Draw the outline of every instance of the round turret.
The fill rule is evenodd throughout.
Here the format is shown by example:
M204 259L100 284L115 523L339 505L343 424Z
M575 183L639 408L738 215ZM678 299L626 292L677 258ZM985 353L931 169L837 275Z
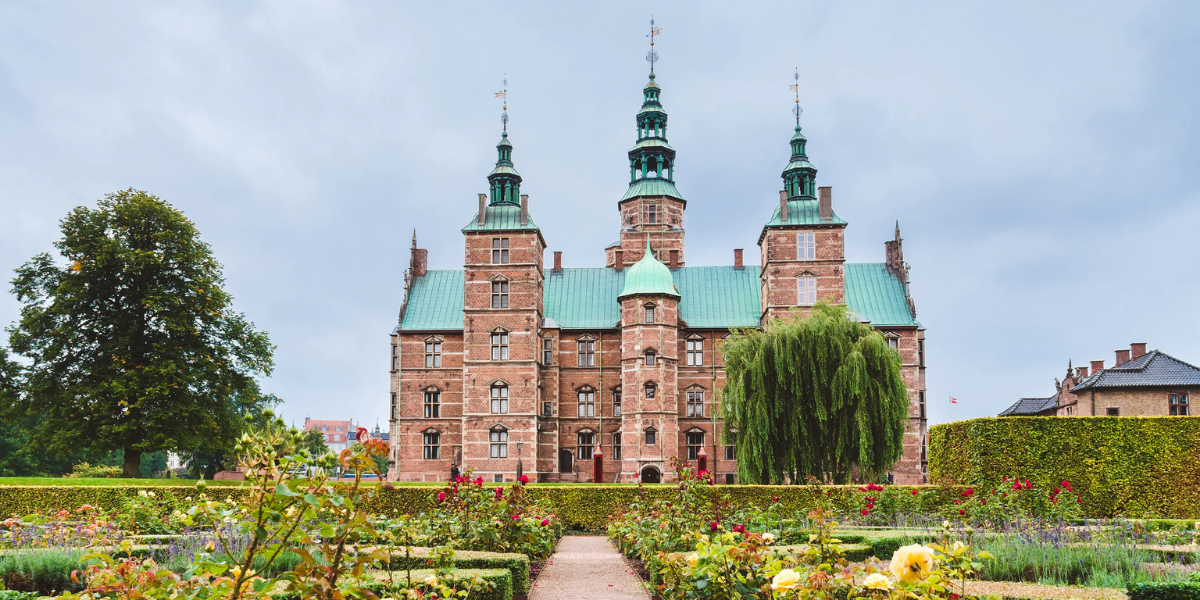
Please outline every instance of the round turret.
M669 268L655 258L648 242L644 257L629 268L624 280L624 287L618 299L635 295L658 295L669 296L678 298L679 295L675 288L672 275Z

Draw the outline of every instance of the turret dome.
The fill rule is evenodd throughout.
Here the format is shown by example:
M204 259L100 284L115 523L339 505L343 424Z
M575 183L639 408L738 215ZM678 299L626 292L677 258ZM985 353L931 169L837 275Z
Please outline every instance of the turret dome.
M661 295L679 297L674 284L672 275L668 267L655 258L648 242L644 257L629 268L624 280L624 287L618 299L635 295Z

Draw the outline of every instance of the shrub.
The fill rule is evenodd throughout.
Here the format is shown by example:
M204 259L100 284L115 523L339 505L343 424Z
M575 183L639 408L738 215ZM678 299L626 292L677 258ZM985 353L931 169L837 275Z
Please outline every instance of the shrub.
M1187 583L1145 583L1132 585L1128 589L1129 600L1200 600L1200 582L1189 582Z
M65 475L65 477L74 478L99 478L120 477L122 470L121 466L96 465L92 465L85 461L75 465L70 474Z
M43 549L12 551L0 556L0 581L6 589L27 592L34 592L45 595L66 591L77 591L82 588L71 580L72 571L81 568L81 558L83 554L82 550Z
M470 551L459 550L454 553L452 561L455 569L503 569L510 572L513 592L517 594L528 594L529 588L530 561L526 555L518 553L505 553ZM402 547L393 551L390 566L393 571L402 571L406 569L425 569L429 566L432 556L430 548L412 547L407 553ZM404 577L404 572L393 573L393 577Z
M1039 487L1053 489L1066 479L1078 487L1083 513L1091 518L1107 516L1200 518L1200 487L1193 484L1200 479L1200 420L1170 417L1070 418L1047 417L982 418L931 427L929 468L932 479L990 489L1000 487L999 476L1019 473Z

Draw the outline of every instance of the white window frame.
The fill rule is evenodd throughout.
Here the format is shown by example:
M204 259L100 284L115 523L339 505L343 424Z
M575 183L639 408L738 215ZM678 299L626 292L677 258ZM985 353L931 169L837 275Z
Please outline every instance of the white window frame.
M577 390L578 410L577 417L595 417L595 390L589 387L585 387Z
M705 408L704 403L704 390L690 390L686 392L686 417L703 417Z
M704 338L700 336L694 336L686 339L687 366L703 366L704 362L703 358L704 352Z
M509 334L505 329L491 332L491 360L509 360Z
M505 428L496 428L489 431L490 458L508 458L507 450L508 432Z
M804 261L811 261L816 260L815 251L815 232L809 231L802 231L796 233L797 260Z
M581 431L577 433L577 460L590 460L594 458L595 442L595 433L590 431Z
M425 340L425 368L440 368L442 365L442 346L443 340L436 338L429 338Z
M498 383L490 385L490 410L491 414L508 414L509 390L507 384Z
M596 343L595 339L590 337L577 338L577 366L595 366L595 349Z
M817 290L817 277L810 275L801 275L796 278L797 284L797 306L813 306L816 304Z

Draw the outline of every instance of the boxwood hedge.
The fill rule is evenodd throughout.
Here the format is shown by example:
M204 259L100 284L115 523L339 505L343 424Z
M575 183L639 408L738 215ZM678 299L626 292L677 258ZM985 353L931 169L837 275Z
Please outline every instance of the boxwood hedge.
M1091 517L1151 517L1200 518L1200 419L1172 417L1075 418L1046 417L1007 417L976 419L932 426L930 433L929 471L933 480L968 485L992 484L1005 475L1018 476L1041 486L1055 486L1068 479L1081 497L1085 514Z
M1189 583L1148 583L1134 584L1128 588L1128 595L1130 600L1200 600L1200 582L1193 582Z
M510 571L513 593L518 594L527 594L529 590L530 561L526 555L518 553L481 552L456 550L453 559L455 569L504 569ZM390 567L394 570L430 568L431 548L414 547L407 553L400 549L393 552Z

